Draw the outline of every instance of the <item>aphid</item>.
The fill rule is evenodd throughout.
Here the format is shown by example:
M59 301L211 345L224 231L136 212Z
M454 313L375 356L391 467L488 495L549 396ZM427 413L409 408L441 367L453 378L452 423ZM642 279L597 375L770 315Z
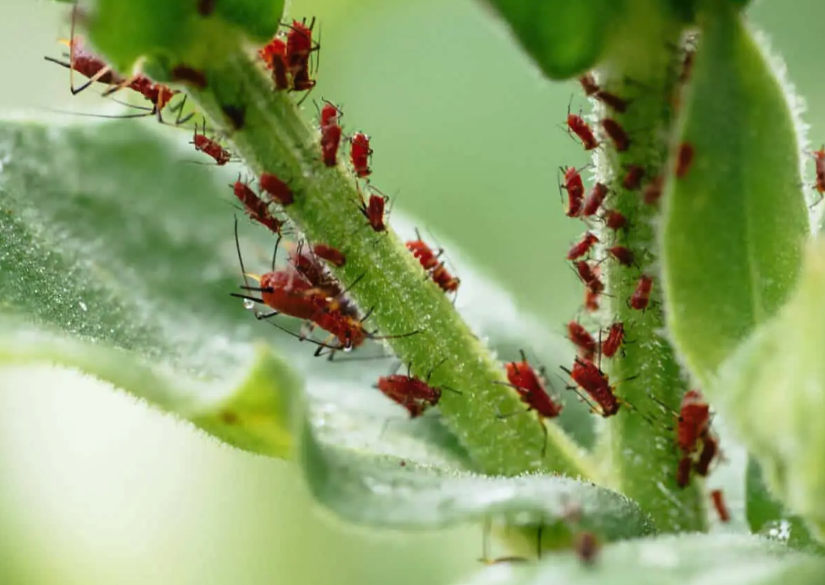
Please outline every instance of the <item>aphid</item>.
M173 80L188 83L200 89L206 88L208 84L206 77L204 73L189 66L180 63L171 70L171 75Z
M311 78L308 67L297 70L293 75L293 91L308 91L315 87L316 83L316 80Z
M294 76L297 72L308 68L308 62L310 54L320 49L320 45L313 43L312 36L312 31L314 27L315 19L313 18L308 27L305 22L301 22L294 20L287 34L286 49L287 60L290 71Z
M594 312L599 310L600 306L599 300L600 296L600 291L587 288L585 291L585 299L584 306L587 311Z
M656 205L662 196L663 190L663 178L661 175L656 177L645 186L642 196L643 202L647 205Z
M599 242L599 240L597 236L591 232L586 232L580 241L574 244L569 250L566 258L569 260L576 260L588 253L595 244Z
M613 143L617 151L622 152L628 150L630 143L630 138L620 124L611 118L603 118L600 122L603 128Z
M568 167L564 172L564 183L562 187L568 192L568 205L565 213L569 217L578 217L582 212L584 201L584 187L582 179L578 170L573 167Z
M608 188L604 183L597 182L593 187L586 199L583 207L582 216L586 217L590 217L596 214L608 194Z
M692 145L686 141L680 144L677 155L675 174L677 178L683 178L689 170L694 156L694 149Z
M576 357L572 370L563 369L578 386L582 388L599 407L599 414L604 417L615 415L619 410L621 404L615 395L609 383L609 377L604 373L591 361Z
M420 233L416 230L417 239L406 242L405 245L419 262L425 271L429 273L435 269L439 264L438 259L444 251L440 250L436 254L429 245L421 239Z
M325 166L334 167L337 163L337 155L342 135L342 129L338 122L341 115L340 109L327 101L320 112L321 145L322 155Z
M622 184L623 188L630 190L638 189L645 174L645 170L642 166L634 165L628 168L628 170L623 179Z
M590 532L582 532L577 534L575 540L575 548L577 555L583 564L588 565L592 565L595 561L600 549L599 543L595 535Z
M346 262L346 258L342 252L330 246L323 244L315 244L313 247L313 251L316 256L325 260L338 267L344 266Z
M620 348L624 340L625 331L623 323L617 322L611 325L608 331L607 338L601 343L600 350L601 355L608 358L612 358Z
M204 153L213 158L218 166L222 166L231 161L231 154L215 141L205 135L205 120L203 133L199 133L196 126L191 144L194 144L196 150Z
M452 275L446 268L442 261L434 271L432 275L433 281L443 290L447 293L456 292L460 285L460 279Z
M290 88L290 83L287 72L287 45L284 39L279 36L276 36L257 52L264 62L267 69L271 70L273 83L276 90L286 90Z
M710 492L711 499L720 521L726 523L730 521L730 515L724 499L723 492L719 489L715 489Z
M274 233L281 235L281 229L284 222L273 216L270 211L267 204L245 183L241 181L239 176L238 180L232 185L234 194L243 206L245 211L250 218L264 226Z
M576 347L579 353L579 356L586 360L592 360L595 354L597 347L596 341L593 337L582 325L575 321L570 321L567 326L568 330L568 338Z
M568 129L578 136L582 142L586 151L592 150L598 147L599 143L589 125L585 122L583 118L574 114L568 113L567 120Z
M689 483L692 462L690 456L686 455L679 460L676 475L676 482L679 488L685 488Z
M198 0L198 5L197 10L200 15L204 17L211 15L215 8L217 0Z
M598 267L589 263L586 261L576 261L574 264L575 269L579 277L584 283L588 289L603 292L604 286L599 277L598 271Z
M694 467L694 471L699 475L704 477L709 474L711 464L719 453L719 447L718 440L711 432L706 432L703 437L703 446L698 459Z
M360 132L356 132L350 139L351 144L350 155L351 161L355 174L359 177L363 178L369 176L372 172L368 165L373 151L370 147L370 138L366 135Z
M627 101L613 94L603 90L599 87L592 75L588 74L579 78L579 80L585 93L589 97L593 97L612 109L619 113L624 113L628 105Z
M259 178L259 183L262 189L266 192L276 201L283 206L291 205L294 201L294 195L288 185L275 175L264 171Z
M384 232L387 228L384 216L386 202L390 199L387 195L383 195L371 194L367 203L362 197L359 208L368 221L373 230L377 232Z
M710 408L699 390L692 389L686 392L681 401L677 427L677 443L681 451L686 455L695 452L699 439L707 434L710 418Z
M617 245L607 248L607 252L619 263L624 266L632 266L634 263L634 255L631 249L624 246Z
M818 193L821 195L825 192L825 145L819 150L813 152L815 163L815 167L816 183L815 187Z
M443 389L447 389L459 394L461 393L448 387L441 388L430 386L430 379L432 374L438 366L446 360L446 358L429 372L425 380L422 380L410 375L410 363L408 369L407 375L395 374L380 377L375 387L381 391L384 395L405 408L408 412L411 418L416 418L424 413L428 408L436 406L440 401Z
M627 226L627 220L625 216L619 212L615 210L608 210L605 212L604 219L605 223L608 228L614 230L618 230L623 228Z
M653 285L653 281L651 277L646 275L642 275L639 280L636 288L628 301L629 307L636 310L640 310L644 311L649 305L651 293Z
M539 418L545 438L542 450L542 458L546 454L547 430L543 422L543 418L556 418L561 412L564 406L552 398L546 389L541 377L532 367L527 360L525 354L521 351L522 362L510 362L506 364L506 372L509 384L516 390L520 398L528 407L526 412L535 411Z

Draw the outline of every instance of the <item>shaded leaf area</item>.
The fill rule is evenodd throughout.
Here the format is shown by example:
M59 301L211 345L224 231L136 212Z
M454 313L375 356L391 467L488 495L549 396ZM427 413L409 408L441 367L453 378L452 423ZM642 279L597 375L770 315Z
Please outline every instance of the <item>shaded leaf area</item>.
M178 415L233 446L281 458L289 453L288 409L300 383L272 348L256 347L244 311L226 295L232 287L231 224L231 209L218 197L216 187L207 170L188 164L139 124L107 124L85 129L50 127L44 123L7 121L0 124L0 233L0 312L5 315L0 328L0 359L7 363L51 362L77 368L100 377L163 410Z
M820 583L825 566L822 560L791 552L782 545L753 536L688 534L667 536L616 543L602 548L592 565L586 565L572 553L547 555L539 564L500 564L489 567L462 583L466 585L525 585L553 583L576 585L602 584L621 585L684 585L689 583L707 585L768 585L790 583L802 585Z
M529 475L509 478L484 476L453 471L437 465L425 465L393 456L377 457L354 446L331 445L324 425L306 424L300 435L300 461L308 486L314 497L341 517L353 523L390 528L428 528L493 517L520 526L544 524L548 532L566 532L570 524L571 510L580 510L581 517L574 528L596 531L609 540L631 538L652 533L654 529L649 518L635 503L621 495L585 482L558 476Z
M795 549L823 554L823 548L817 541L813 539L804 522L800 517L790 514L780 502L776 500L765 485L760 466L753 458L749 458L747 466L746 479L746 514L748 525L753 533L782 542Z
M822 454L825 450L825 428L822 424L822 413L825 409L825 362L821 359L825 349L825 311L821 302L825 292L825 242L819 241L811 245L797 290L777 316L759 328L720 368L719 378L709 389L711 396L755 459L760 463L766 484L790 513L802 517L814 536L822 541L825 530L825 508L821 496L825 489L825 478L821 472Z
M508 26L515 39L550 79L567 79L595 66L603 52L611 29L624 10L625 0L484 0L484 4L489 6Z
M668 181L663 221L662 250L668 322L672 338L692 372L703 382L755 327L776 313L794 287L799 271L803 244L809 230L794 122L783 89L735 8L726 2L712 2L701 16L702 37L680 119L677 142L693 152L688 165Z

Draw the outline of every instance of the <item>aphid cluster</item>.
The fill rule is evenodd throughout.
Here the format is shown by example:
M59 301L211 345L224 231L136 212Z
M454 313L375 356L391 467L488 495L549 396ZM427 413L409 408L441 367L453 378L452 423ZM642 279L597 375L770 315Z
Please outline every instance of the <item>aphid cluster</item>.
M681 456L676 473L676 482L678 486L683 488L687 486L692 472L700 476L705 477L710 473L711 464L719 457L719 440L711 428L710 407L699 390L689 390L683 397L677 417L676 440Z

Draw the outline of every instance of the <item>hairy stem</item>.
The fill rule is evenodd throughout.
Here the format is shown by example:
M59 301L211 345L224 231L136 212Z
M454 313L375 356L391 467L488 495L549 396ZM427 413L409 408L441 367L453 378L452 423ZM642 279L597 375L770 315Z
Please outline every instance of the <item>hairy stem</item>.
M416 334L387 341L398 357L422 378L443 360L447 360L432 373L432 386L449 387L461 393L444 391L440 404L441 415L471 455L479 472L512 475L531 470L595 477L581 451L559 427L548 425L546 456L540 459L545 436L534 415L499 417L499 413L512 413L524 408L512 389L499 383L504 381L501 365L497 363L461 319L443 292L432 282L392 230L385 234L374 233L358 208L359 198L354 179L341 161L335 169L323 166L317 132L306 124L289 94L275 91L265 71L239 46L204 71L209 82L207 88L189 90L203 112L213 120L225 120L224 111L244 112L242 127L226 132L235 150L257 176L265 171L283 178L295 193L295 202L284 210L292 221L313 242L322 242L340 250L347 257L345 266L333 270L345 285L361 280L349 292L362 309L372 311L368 323L382 335Z
M704 525L704 510L696 481L683 490L676 486L676 472L680 455L675 442L676 418L670 413L678 411L680 399L686 388L671 345L664 336L664 315L662 311L656 236L657 204L645 204L642 194L645 186L662 174L668 156L670 130L674 120L674 103L681 66L680 43L681 26L662 13L661 1L637 0L627 4L633 8L626 21L628 29L617 34L623 41L600 72L602 87L631 101L625 114L603 110L599 115L612 117L626 130L631 140L629 148L621 153L609 147L597 155L600 173L609 183L612 194L607 205L623 214L629 222L627 229L615 232L605 229L600 238L608 245L622 245L632 250L637 266L627 267L612 259L605 261L606 285L610 318L623 322L628 342L622 354L616 354L609 365L610 378L618 382L617 393L627 404L607 426L612 462L612 487L641 503L662 531L700 530ZM628 302L642 274L651 276L654 283L650 304L645 311L631 309ZM622 181L633 164L645 168L645 177L639 188L625 189ZM633 33L644 28L644 36ZM663 412L662 404L672 412Z

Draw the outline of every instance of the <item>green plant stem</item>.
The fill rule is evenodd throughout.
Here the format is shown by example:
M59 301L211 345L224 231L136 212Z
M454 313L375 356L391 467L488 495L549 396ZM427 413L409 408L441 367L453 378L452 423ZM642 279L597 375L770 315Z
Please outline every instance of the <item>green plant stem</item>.
M266 170L288 182L295 194L295 203L284 209L292 221L312 243L322 242L337 248L346 255L346 265L333 271L346 286L359 281L349 292L362 309L372 311L368 324L384 335L418 334L387 340L401 362L412 365L412 373L424 378L445 359L444 363L432 372L431 385L452 388L458 392L444 391L439 406L444 422L453 430L473 459L478 471L492 474L513 475L533 470L594 478L594 471L577 446L559 427L548 423L546 458L542 461L540 456L545 437L534 415L500 417L498 413L512 413L524 409L514 390L500 383L505 382L502 369L461 319L444 293L432 282L392 230L380 235L372 230L358 208L359 198L355 180L341 162L346 151L342 145L337 168L327 168L322 164L318 133L303 120L290 94L274 91L266 72L239 47L225 59L213 62L205 73L210 85L204 90L189 90L204 114L215 120L225 120L223 112L228 106L246 114L243 127L227 133L235 151L256 175Z
M664 319L661 303L661 283L658 276L655 224L658 213L657 206L644 204L640 189L626 190L621 184L630 165L640 165L646 170L643 185L661 174L668 156L670 129L674 119L673 99L681 64L679 52L681 26L667 19L657 1L638 0L627 4L632 8L626 20L628 29L617 34L624 44L618 45L602 71L602 86L631 102L625 114L603 110L599 115L612 117L626 130L631 139L630 148L623 152L607 147L598 155L602 176L608 178L612 194L606 205L625 215L629 222L627 229L614 234L605 229L600 236L605 245L622 245L632 249L637 267L626 267L609 258L605 263L608 315L624 324L627 341L623 354L617 354L609 363L610 378L618 382L617 393L626 404L608 426L608 438L612 455L612 487L639 502L663 531L701 530L704 526L704 512L700 490L695 481L685 489L678 488L675 479L680 454L675 443L676 417L662 412L657 401L676 413L686 387L671 345L663 335ZM652 301L645 311L630 309L628 302L643 273L654 278Z

